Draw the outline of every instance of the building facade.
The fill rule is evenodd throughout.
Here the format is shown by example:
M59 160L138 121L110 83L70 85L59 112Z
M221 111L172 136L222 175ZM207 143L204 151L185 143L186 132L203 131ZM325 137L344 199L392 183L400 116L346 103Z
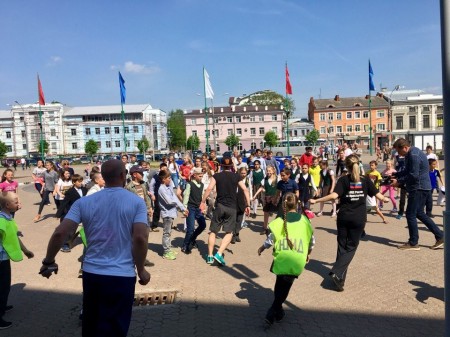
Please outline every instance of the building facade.
M311 96L308 108L308 118L314 122L314 128L318 130L320 134L320 138L326 139L331 144L356 143L365 147L370 147L370 137L373 141L372 146L381 146L388 141L388 117L389 103L380 95L370 97L370 109L369 106L369 96L341 98L338 94L332 99L315 99ZM372 135L370 132L370 125L372 125Z
M220 152L231 150L225 143L227 137L234 134L240 138L240 142L236 149L241 150L248 150L260 148L265 134L269 131L274 131L280 139L284 138L285 127L284 112L283 106L262 106L252 105L248 106L233 105L226 107L216 107L206 109L206 114L204 109L198 110L193 110L185 114L186 136L187 138L193 135L199 136L200 142L200 150L206 150L206 126L208 123L209 139L210 148Z
M12 157L17 157L39 155L39 145L42 131L42 137L49 145L47 156L76 156L85 154L84 148L87 141L93 139L99 146L98 154L115 154L123 152L138 152L137 143L145 134L150 144L149 150L158 151L167 148L167 117L165 112L159 109L154 109L148 104L124 106L124 124L122 121L121 106L68 107L58 103L54 104L47 104L41 107L36 104L13 105L10 111L0 113L0 123L2 139L7 140L8 152L5 156Z

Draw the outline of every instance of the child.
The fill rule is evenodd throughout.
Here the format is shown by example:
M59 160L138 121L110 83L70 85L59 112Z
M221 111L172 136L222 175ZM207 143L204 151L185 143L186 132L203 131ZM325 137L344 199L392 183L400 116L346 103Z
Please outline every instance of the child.
M0 205L1 209L0 214L0 296L0 329L7 329L13 324L2 319L5 313L13 309L13 305L7 305L11 284L11 267L10 260L17 262L23 260L22 252L30 259L35 255L25 247L19 238L17 225L11 215L19 209L19 200L17 194L13 192L2 192L0 196Z
M276 275L276 281L274 289L274 300L266 315L265 320L268 324L273 324L274 321L281 321L285 315L282 305L287 298L291 287L294 281L302 272L309 259L310 254L314 246L314 239L312 226L308 218L304 215L297 213L297 197L292 193L286 193L283 199L283 217L274 219L269 225L270 233L263 245L258 250L259 256L266 249L273 246L273 262L270 270Z
M73 185L70 171L67 169L62 169L60 176L60 178L55 186L55 188L53 192L53 196L55 197L55 201L57 208L58 209L59 209L61 202L64 200L65 194L72 186Z
M367 171L366 176L370 179L371 179L377 189L379 190L382 177L379 171L377 171L377 161L374 160L369 163L371 169ZM388 223L377 205L376 198L367 196L366 203L366 208L368 212L375 210L375 211L381 218L383 222L383 223L387 224Z
M209 162L203 162L202 165L203 176L202 181L204 187L203 192L205 192L209 185L214 174L214 171L210 165ZM214 208L216 194L215 187L210 193L210 194L207 199L207 204L206 217L210 219L212 218L212 212Z
M392 203L393 207L393 208L390 213L397 213L397 204L395 198L395 189L393 186L389 185L383 185L380 192L384 195L385 193L389 191L389 197ZM397 172L393 167L393 165L392 160L387 159L389 160L386 160L386 166L385 170L382 171L381 174L383 178L384 179L391 176ZM379 203L379 208L382 208L382 203Z
M135 165L130 168L131 181L124 187L129 191L137 195L144 200L147 208L148 220L150 224L153 212L152 200L151 201L146 185L143 180L144 172L143 168ZM172 177L172 173L169 170L169 172Z
M310 168L308 164L302 164L302 172L299 177L298 184L299 194L299 198L304 208L309 209L310 207L309 199L316 194L317 190L314 180L309 173ZM319 173L320 175L320 170Z
M278 200L277 211L277 217L283 217L283 208L282 201L286 193L291 192L295 194L298 200L299 195L298 184L294 180L290 179L292 171L286 168L283 168L280 173L281 180L277 182L277 193L275 199Z
M335 174L332 170L328 168L328 162L329 161L325 160L321 162L320 180L319 187L321 193L321 197L325 197L333 192L336 182ZM332 199L332 209L333 209L331 217L336 217L336 201ZM320 202L320 211L315 215L319 216L323 216L323 212L324 202Z
M266 167L267 175L263 181L262 186L258 189L253 197L253 201L259 195L257 194L264 192L264 203L263 210L264 214L263 231L259 233L262 235L267 235L269 218L273 213L277 213L277 206L278 200L276 199L277 189L277 180L276 171L273 166L270 165Z
M340 149L337 154L337 159L335 173L336 173L336 177L339 177L344 175L344 169L346 169L345 164L345 154L344 150Z
M188 210L188 214L186 222L187 225L185 237L181 251L186 254L190 254L192 247L196 246L196 239L203 231L206 227L206 221L204 215L200 209L200 205L204 191L204 186L202 182L203 172L201 168L194 168L192 174L192 179L186 185L183 197L183 206ZM198 226L194 232L195 224L195 220L197 220ZM209 163L203 162L207 165Z
M18 182L14 180L13 181L14 176L14 172L10 169L6 169L3 174L2 177L0 185L0 192L13 192L17 194L18 196ZM11 215L14 219L15 212L13 212L15 211L11 212Z
M260 188L265 175L263 170L261 168L261 164L260 160L256 159L254 162L254 169L251 173L251 177L252 187L249 191L252 191L252 194L255 194L258 189ZM252 209L251 216L252 218L256 218L256 212L258 204L263 204L263 197L261 194L260 197L252 202Z
M431 184L431 189L429 194L426 200L426 212L427 216L431 217L435 217L432 215L433 199L433 192L436 191L439 195L441 192L439 187L438 178L439 180L441 188L444 185L440 172L437 168L437 160L435 159L428 159L429 165L429 173Z
M298 162L296 158L292 158L290 162L290 168L292 173L291 174L290 179L297 181L299 179L297 178L300 173L300 169L298 166Z
M315 186L318 187L320 182L320 174L321 168L319 164L319 159L320 158L316 157L313 159L313 163L309 168L309 173L311 176L313 180ZM316 195L312 195L313 197ZM317 193L317 188L316 191Z
M170 260L176 260L175 252L171 251L171 244L170 239L173 221L177 216L177 206L182 211L185 216L188 216L189 212L188 211L175 194L173 190L173 186L170 173L168 170L161 170L159 173L159 178L161 182L158 192L158 200L163 220L163 229L162 244L164 251L163 258Z

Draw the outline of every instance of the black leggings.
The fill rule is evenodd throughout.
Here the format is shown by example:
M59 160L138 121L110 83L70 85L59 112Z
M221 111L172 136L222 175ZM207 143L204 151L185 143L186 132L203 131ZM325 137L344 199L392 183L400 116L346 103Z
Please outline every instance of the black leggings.
M0 318L4 315L7 304L11 286L11 269L10 260L3 260L5 261L0 261L0 276L1 274L0 281Z
M55 202L55 204L57 204L56 201L55 196L53 196L53 191L49 191L44 189L43 195L39 206L38 214L40 215L42 212L44 205L49 202L49 197L50 193L52 195Z
M283 275L277 275L276 281L274 289L274 300L272 305L272 309L277 313L281 311L282 309L282 305L285 301L287 298L292 285L296 277L295 276Z

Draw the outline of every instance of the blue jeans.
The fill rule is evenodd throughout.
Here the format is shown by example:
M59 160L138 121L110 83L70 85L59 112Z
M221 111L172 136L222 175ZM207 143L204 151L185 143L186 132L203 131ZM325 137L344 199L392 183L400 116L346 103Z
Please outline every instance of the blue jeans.
M427 199L430 194L430 190L416 190L408 192L408 201L406 211L406 217L408 226L409 234L409 243L412 245L418 245L419 235L417 221L418 218L435 236L435 239L438 240L442 239L444 235L431 218L425 214L424 210Z
M206 227L206 221L204 216L200 209L201 208L196 207L188 206L189 213L186 222L187 227L186 229L186 233L183 245L183 247L188 248L190 243L194 241L203 231ZM198 226L194 232L195 224L195 220L197 220Z
M178 186L178 173L171 173L171 178L174 184L174 187L177 188Z

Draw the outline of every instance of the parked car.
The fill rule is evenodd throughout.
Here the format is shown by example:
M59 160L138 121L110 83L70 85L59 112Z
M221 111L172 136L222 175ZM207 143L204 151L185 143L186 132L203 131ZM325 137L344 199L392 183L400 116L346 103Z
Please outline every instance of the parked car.
M30 166L37 166L37 160L34 158L29 158L31 159L27 159L29 163Z
M87 164L91 162L91 160L86 156L81 156L80 158L80 162L83 164Z

